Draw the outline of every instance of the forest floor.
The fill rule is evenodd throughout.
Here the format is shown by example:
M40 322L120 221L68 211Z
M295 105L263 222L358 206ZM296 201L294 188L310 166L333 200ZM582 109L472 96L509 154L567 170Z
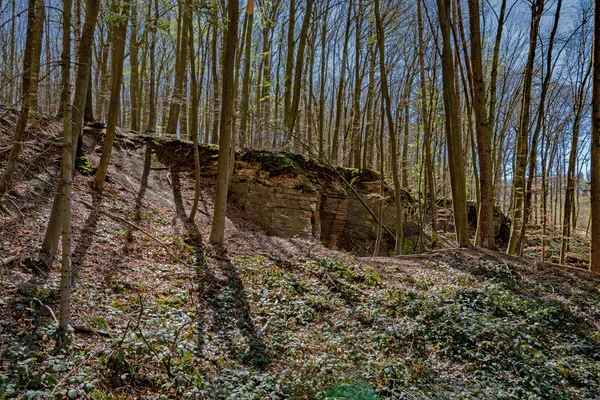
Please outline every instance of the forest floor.
M165 171L151 161L145 184L127 171L112 169L102 200L90 191L91 177L76 173L74 204L74 261L77 271L77 287L73 294L73 332L69 350L57 349L55 339L60 259L47 271L33 270L15 260L38 251L50 210L60 161L59 128L49 120L35 119L32 131L37 140L25 149L13 191L4 199L0 225L0 397L120 399L131 398L252 399L596 399L600 389L600 277L581 270L475 249L449 249L420 255L385 258L357 258L307 241L266 236L263 229L233 203L229 203L225 252L207 245L211 221L214 180L203 179L200 211L194 223L185 222L193 194L193 176ZM10 120L0 108L0 165L6 161ZM132 154L143 164L144 155ZM124 221L135 224L151 237Z

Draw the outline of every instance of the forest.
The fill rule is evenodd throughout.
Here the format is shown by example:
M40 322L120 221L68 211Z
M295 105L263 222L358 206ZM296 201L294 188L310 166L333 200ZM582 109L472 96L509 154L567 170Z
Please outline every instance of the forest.
M600 3L587 0L0 0L0 291L0 398L412 399L419 398L518 399L593 399L600 390L600 59Z

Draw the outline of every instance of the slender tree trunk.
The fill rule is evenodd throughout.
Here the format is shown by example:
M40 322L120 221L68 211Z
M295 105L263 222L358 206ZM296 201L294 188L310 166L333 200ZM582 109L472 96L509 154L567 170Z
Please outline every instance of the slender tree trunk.
M581 119L583 115L583 110L587 95L587 80L591 71L591 62L582 80L578 82L579 86L575 100L574 118L571 139L571 143L566 180L567 186L566 185L563 220L560 259L560 263L564 264L569 247L569 241L571 233L571 224L574 220L572 216L575 204L575 174L576 160L579 146L579 135L581 124Z
M12 0L11 5L11 18L10 41L9 69L10 76L11 80L14 75L15 71L15 42L16 38L15 29L17 19L16 14L16 9L15 9L17 1L16 0ZM14 90L15 86L12 81L9 83L8 102L12 104L14 100Z
M218 31L216 25L213 30L212 44L211 53L212 69L211 71L213 83L213 107L212 126L211 143L216 145L219 141L219 83L218 70L219 60L217 52L217 41L218 37L217 33Z
M32 71L35 64L39 64L39 55L36 51L36 47L41 47L41 37L35 37L40 32L44 32L36 29L36 25L39 21L38 11L44 9L38 5L39 0L29 0L28 5L28 17L23 64L21 107L11 150L8 157L6 169L0 178L0 197L12 187L12 179L22 147L26 137L25 131L28 119L32 95L33 73ZM36 53L38 58L35 59Z
M475 112L477 144L479 167L479 183L480 191L479 214L477 224L479 235L476 239L481 247L495 250L494 219L494 199L492 175L492 165L491 152L493 121L489 121L486 111L486 102L485 83L483 73L482 51L480 21L479 0L468 0L471 53L471 65L473 89L473 107Z
M248 114L249 109L250 87L250 66L251 58L252 36L254 13L254 0L248 0L248 3L246 7L247 23L245 36L244 66L244 70L242 86L242 97L240 109L240 146L243 148L247 146Z
M533 78L533 71L540 21L544 5L544 0L535 0L531 5L531 26L529 42L529 51L524 71L523 92L521 107L521 112L515 150L516 156L516 162L514 174L511 207L512 216L511 221L511 233L507 251L508 254L515 254L520 247L519 243L525 231L521 225L528 223L523 218L523 213L525 185L525 173L527 162L530 121L530 113L531 93Z
M385 113L387 120L390 141L391 161L391 167L394 186L394 191L396 215L396 225L397 227L396 234L395 255L402 254L403 230L403 208L400 183L398 171L398 160L396 135L393 116L392 115L392 106L389 91L387 76L387 72L385 68L385 54L384 31L383 24L380 12L380 0L375 0L375 17L378 39L382 93L385 106Z
M191 100L192 104L191 111L191 132L190 132L194 146L195 185L194 198L193 205L189 217L189 221L194 221L198 209L200 190L200 169L198 135L198 112L199 98L198 94L202 91L200 87L199 89L196 75L193 27L191 20L191 15L189 15L190 21L188 25L190 31L189 36L190 38L189 43L191 87ZM200 80L201 85L202 80Z
M61 78L63 87L61 94L65 96L65 101L61 103L63 109L62 113L63 119L63 150L62 155L61 178L62 201L60 205L63 218L61 222L62 228L62 254L63 252L61 271L59 334L65 344L70 318L72 265L71 252L72 227L71 222L71 212L73 169L73 137L72 133L70 95L71 90L70 81L71 68L70 61L71 39L71 16L72 0L63 0L63 45L61 61Z
M130 43L129 47L130 51L129 55L131 72L130 85L131 121L131 130L135 132L139 132L141 123L140 112L141 111L139 93L140 82L139 73L139 46L137 34L137 0L133 0L131 8L131 21L132 23L130 37Z
M168 121L166 131L167 134L172 135L177 135L177 127L180 115L181 107L184 102L184 97L183 88L186 72L188 48L188 26L189 20L186 16L190 11L187 4L187 0L181 0L182 14L182 21L179 45L177 47L175 79L172 97L170 104Z
M326 58L327 28L327 21L329 6L329 0L327 0L326 7L322 17L321 37L320 82L320 95L319 102L318 127L319 131L318 135L319 145L319 157L324 159L325 153L325 140L324 136L325 126L325 103L326 99L325 95L325 91L327 64Z
M291 126L292 90L292 86L294 65L295 41L295 15L296 11L295 0L289 0L289 15L287 35L287 50L284 77L284 126L287 127Z
M296 62L294 74L294 80L292 101L289 118L289 125L286 125L289 135L293 134L294 129L298 115L302 78L302 72L304 64L304 56L308 34L308 29L312 16L312 11L314 0L307 0L305 13L299 39L298 51L296 57Z
M374 252L373 256L379 256L383 232L383 208L385 193L384 195L385 179L385 161L384 163L385 158L383 154L384 140L385 115L383 102L382 101L379 129L378 142L378 152L380 180L380 193L378 213L378 226L376 239Z
M112 39L113 37L111 60L111 75L112 79L106 133L99 165L93 182L92 187L99 192L102 192L107 173L120 112L120 100L126 38L130 4L129 0L122 3L118 0L113 0L112 11L113 17L116 21L112 29Z
M558 0L555 13L554 24L549 38L546 65L546 73L543 79L537 114L537 121L531 143L531 148L529 160L529 174L526 185L526 193L524 201L523 214L523 222L521 226L521 239L518 243L518 250L520 254L522 253L526 228L531 212L531 203L533 183L536 174L537 166L537 150L541 129L545 116L545 106L547 93L549 88L553 70L552 65L552 60L553 48L558 26L562 4L562 0Z
M150 73L149 96L148 124L146 128L146 134L152 134L156 132L157 116L157 103L156 99L157 95L156 84L156 51L157 27L159 15L158 6L158 0L154 0L154 10L155 12L154 17L150 25L151 36L150 43ZM148 15L151 15L152 0L150 0L148 7Z
M84 112L84 121L87 123L91 123L95 122L95 120L93 112L93 98L92 94L93 86L92 77L90 73L90 76L88 80L88 87Z
M331 147L330 159L336 165L339 161L339 140L341 123L343 111L343 104L345 88L345 76L348 59L348 45L350 34L351 16L351 12L353 0L350 0L348 6L348 12L347 16L344 43L341 66L340 79L338 89L335 114L336 113L334 130Z
M591 161L591 233L590 271L600 274L600 4L595 1L594 24L593 53L592 110L592 116Z
M361 27L362 18L360 18L360 13L362 9L362 0L357 1L355 15L356 19L355 42L355 69L353 103L352 107L353 111L353 115L351 140L350 165L354 168L361 168L361 150L360 146L361 140L361 128L360 123L361 111L360 113L361 105L362 81L362 75L360 66L361 50L362 50L361 39L362 32Z
M214 214L210 238L210 243L222 246L224 238L226 215L229 171L231 155L230 146L231 148L232 123L234 100L234 74L235 56L238 38L239 0L229 0L228 5L228 19L223 61L222 84L222 105L220 121L219 156L218 160L217 183L214 207Z
M82 130L85 104L89 85L89 77L91 70L92 49L94 34L99 8L99 0L88 0L87 5L81 41L79 47L77 75L75 82L75 92L73 100L70 129L65 130L62 171L62 193L56 196L54 200L59 205L57 215L51 215L46 233L45 244L49 234L55 231L55 226L62 226L63 238L61 280L61 313L59 321L59 331L64 341L67 332L70 319L70 307L71 289L73 277L71 254L71 205L73 170L73 163L77 141ZM51 243L55 253L58 246L58 235L55 235L55 243ZM63 51L63 63L66 59L67 49ZM63 37L63 46L71 40ZM64 35L68 35L67 28L63 26ZM67 79L66 75L67 71L63 71L63 80ZM65 19L62 24L70 26ZM68 108L68 101L64 106Z
M404 132L402 143L402 148L401 171L401 184L403 189L408 189L408 160L409 126L409 100L408 98L404 105L404 122L403 129L404 127Z
M424 56L425 46L423 36L423 27L421 5L421 0L417 0L418 33L419 53L420 87L420 98L421 119L423 124L424 136L424 152L425 174L428 208L431 214L432 232L432 248L435 249L439 247L437 216L437 203L436 198L433 165L433 161L431 151L432 144L431 133L431 120L428 108L428 103L426 85Z
M373 45L371 45L368 54L370 59L369 64L369 82L367 90L366 109L365 114L367 119L365 125L365 143L363 151L363 168L368 168L372 162L373 158L373 149L375 140L376 132L374 132L374 124L375 80L375 65L376 60L375 53L373 49Z
M45 17L45 6L43 0L37 0L35 7L36 7L35 16L36 20L34 26L34 43L32 51L33 53L32 57L31 88L31 93L29 94L30 110L35 112L39 111L38 103L39 77L41 66L41 57L43 38L43 32Z
M470 244L468 228L466 193L466 180L464 169L462 151L462 141L460 131L460 123L458 114L457 99L454 84L455 80L454 59L452 54L451 37L450 0L437 0L438 14L442 35L442 61L443 91L445 115L449 171L451 183L455 228L458 245L464 247Z

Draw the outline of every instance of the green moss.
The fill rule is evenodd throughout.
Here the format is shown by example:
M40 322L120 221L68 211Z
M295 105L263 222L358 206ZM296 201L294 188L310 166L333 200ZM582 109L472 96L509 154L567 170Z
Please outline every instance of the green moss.
M75 165L75 169L83 175L89 176L90 175L95 175L96 171L97 171L98 167L93 164L86 156L81 156L76 159Z
M0 212L5 215L8 216L13 216L13 214L7 206L1 203L0 204Z

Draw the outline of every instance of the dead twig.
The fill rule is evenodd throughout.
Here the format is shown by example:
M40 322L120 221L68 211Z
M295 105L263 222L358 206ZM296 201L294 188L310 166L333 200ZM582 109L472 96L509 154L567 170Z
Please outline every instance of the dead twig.
M46 305L38 299L37 298L33 298L33 300L37 301L42 307L48 310L54 321L58 326L58 321L53 311L50 307Z
M10 201L13 205L17 211L18 211L21 217L22 223L25 224L25 219L24 215L21 211L19 207L17 205L11 198L7 196L6 199Z

